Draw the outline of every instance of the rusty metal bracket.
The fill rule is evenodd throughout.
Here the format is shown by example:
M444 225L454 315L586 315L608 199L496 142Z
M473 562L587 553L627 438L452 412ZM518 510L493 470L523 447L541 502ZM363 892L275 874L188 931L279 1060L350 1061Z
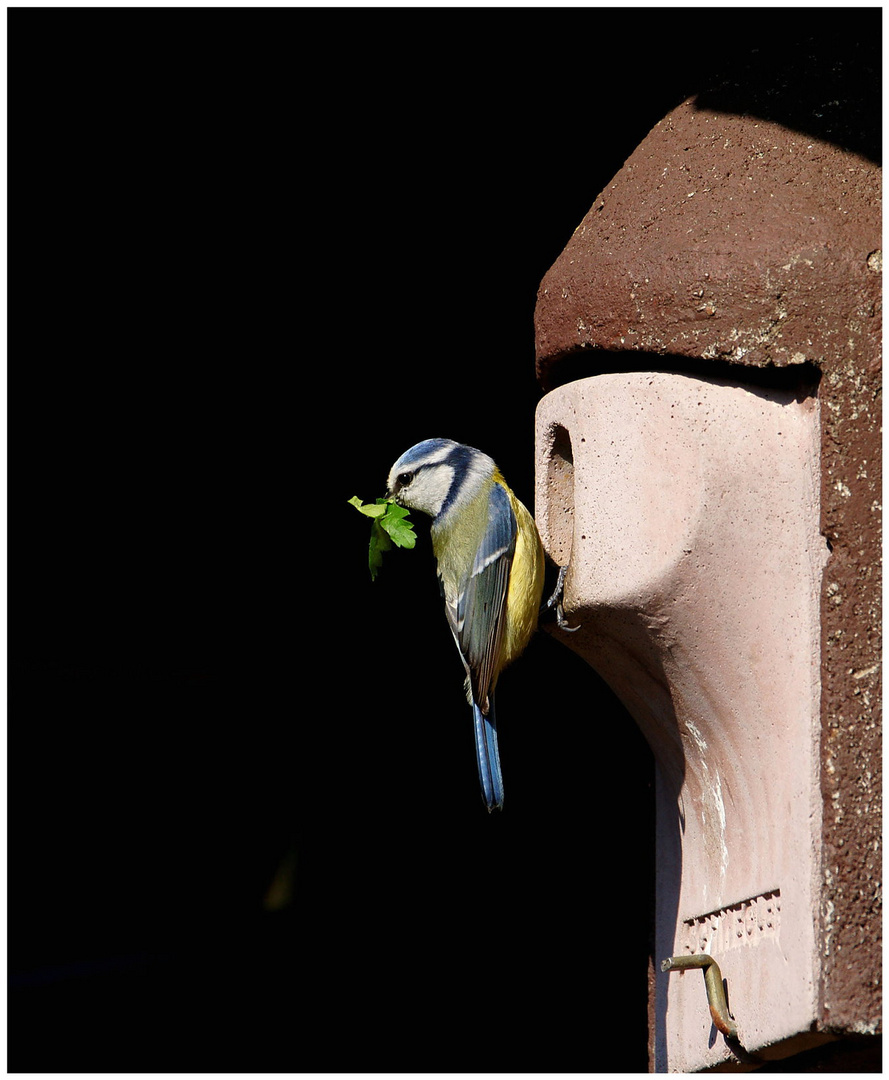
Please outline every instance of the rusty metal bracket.
M737 1025L729 1013L725 990L719 965L710 954L692 954L669 957L662 962L661 970L665 972L695 968L703 969L708 1002L713 1024L721 1033L732 1040L739 1041L739 1035Z

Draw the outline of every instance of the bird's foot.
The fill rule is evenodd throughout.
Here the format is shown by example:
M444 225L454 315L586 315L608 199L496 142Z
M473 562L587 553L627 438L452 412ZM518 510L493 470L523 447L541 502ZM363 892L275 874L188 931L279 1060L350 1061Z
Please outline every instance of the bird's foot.
M564 615L562 601L565 578L568 570L568 565L560 566L556 586L552 594L542 607L542 613L555 607L555 613L557 626L561 631L574 632L581 626L569 626Z

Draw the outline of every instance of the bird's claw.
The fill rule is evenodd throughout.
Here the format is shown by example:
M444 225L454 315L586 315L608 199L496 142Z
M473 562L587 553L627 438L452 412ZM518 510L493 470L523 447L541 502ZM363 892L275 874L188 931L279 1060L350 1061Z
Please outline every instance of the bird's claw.
M582 628L580 625L574 626L570 626L565 618L561 602L558 602L556 606L556 617L557 627L561 630L567 632L574 632Z
M565 619L562 602L563 588L568 566L560 566L556 587L544 606L544 610L555 608L556 622L558 629L567 632L574 632L580 629L580 625L571 627Z

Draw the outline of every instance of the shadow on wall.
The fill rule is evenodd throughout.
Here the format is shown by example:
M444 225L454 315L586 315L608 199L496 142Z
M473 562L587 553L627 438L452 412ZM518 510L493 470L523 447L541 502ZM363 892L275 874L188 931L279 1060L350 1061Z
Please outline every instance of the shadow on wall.
M882 157L881 122L879 104L881 97L881 11L856 12L854 27L837 27L836 34L827 41L823 36L798 39L797 45L771 38L751 49L746 64L729 71L719 82L696 95L697 108L742 115L750 115L823 140L880 164Z

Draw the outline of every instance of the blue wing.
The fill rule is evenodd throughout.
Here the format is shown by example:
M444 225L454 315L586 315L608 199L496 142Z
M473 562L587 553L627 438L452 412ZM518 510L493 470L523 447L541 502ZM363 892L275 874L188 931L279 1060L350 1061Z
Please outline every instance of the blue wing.
M473 699L484 713L488 711L488 699L499 670L500 649L505 622L504 618L510 571L515 550L517 526L507 493L503 487L494 483L489 497L487 530L477 552L471 572L462 592L457 598L455 636L468 670Z
M467 669L474 717L479 774L488 810L502 805L503 791L498 749L494 705L494 685L499 672L501 646L505 622L505 610L510 574L516 543L517 525L507 492L500 484L493 483L489 497L487 530L477 552L469 578L456 603L452 628Z

